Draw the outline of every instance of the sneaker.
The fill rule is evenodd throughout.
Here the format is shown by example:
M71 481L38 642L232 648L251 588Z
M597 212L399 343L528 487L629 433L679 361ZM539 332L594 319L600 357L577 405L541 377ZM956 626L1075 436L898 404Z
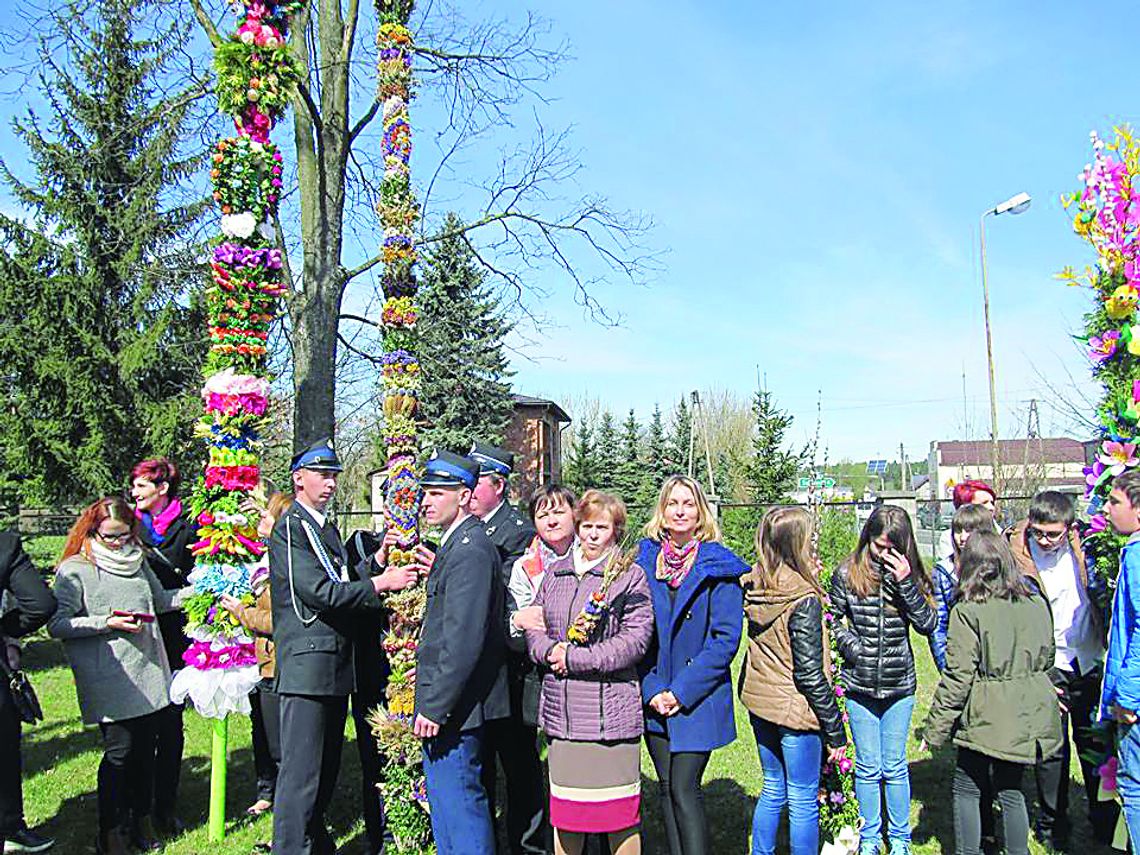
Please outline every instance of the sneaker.
M897 839L889 839L889 855L911 855L911 843L909 840Z
M40 853L48 850L55 844L55 840L26 827L4 838L3 853Z

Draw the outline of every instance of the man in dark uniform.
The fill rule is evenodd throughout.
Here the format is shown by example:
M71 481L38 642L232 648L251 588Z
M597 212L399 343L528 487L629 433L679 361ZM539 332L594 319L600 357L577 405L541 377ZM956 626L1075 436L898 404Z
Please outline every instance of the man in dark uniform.
M355 726L357 751L361 767L361 796L368 855L380 855L391 836L386 827L383 798L378 788L382 775L383 758L368 721L372 710L383 703L389 674L388 662L381 643L389 625L387 611L363 615L358 628L354 657L356 687L350 698L351 712ZM383 532L357 530L345 542L349 565L356 566L382 551ZM379 572L381 568L375 565L372 572Z
M507 650L507 664L510 716L488 725L483 781L487 790L493 817L496 794L496 757L502 766L506 784L506 811L507 839L511 855L528 855L545 852L543 777L537 742L537 729L524 723L522 712L525 677L534 667L526 653ZM472 496L471 512L482 520L487 535L501 556L503 586L507 588L514 565L535 538L536 531L533 525L508 502L509 478L513 470L514 456L511 452L477 441L468 456L479 464L479 479Z
M334 792L341 756L348 697L354 688L353 644L361 617L381 610L380 591L401 589L417 580L415 571L394 568L370 579L367 564L349 567L340 535L323 513L336 490L337 477L342 468L330 441L322 439L292 458L295 502L276 522L270 541L270 565L276 668L276 690L280 697L282 761L279 770L274 815L274 855L334 855L336 846L324 823L324 812Z
M14 638L25 636L47 623L56 609L55 598L23 549L18 534L3 531L0 535L0 657L4 658L6 667L0 667L0 852L39 853L47 851L54 845L54 840L27 827L23 807L21 747L21 719L12 697L8 670L19 670L19 650Z
M470 855L494 852L494 832L485 788L481 780L485 724L510 713L505 681L503 620L504 598L499 555L477 518L470 514L469 503L479 475L477 463L443 450L428 460L421 482L424 492L422 505L425 522L444 530L426 585L427 604L417 654L414 733L423 740L424 767L432 827L438 855Z

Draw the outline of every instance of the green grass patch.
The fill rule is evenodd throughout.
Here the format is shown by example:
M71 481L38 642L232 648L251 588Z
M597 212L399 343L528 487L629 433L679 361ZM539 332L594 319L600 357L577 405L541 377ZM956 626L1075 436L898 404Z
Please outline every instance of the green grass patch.
M95 779L101 751L98 729L81 725L73 681L60 644L40 633L26 645L25 663L42 701L47 720L23 731L25 806L28 821L57 839L56 853L93 853L96 824ZM206 831L211 737L209 721L187 711L185 757L180 794L181 816L189 831L160 850L168 855L243 855L271 837L271 816L252 820L243 811L256 797L249 719L233 718L230 723L227 834L224 844L209 844ZM761 787L761 774L746 710L737 704L737 741L714 754L704 778L704 792L715 852L747 853L753 807ZM951 787L954 759L953 749L933 756L919 753L916 739L910 743L914 852L930 855L954 851ZM338 790L329 813L330 825L344 853L364 853L365 845L360 810L359 771L350 716ZM643 752L643 809L646 853L665 852L655 777L649 756ZM1107 855L1114 850L1092 844L1083 792L1074 761L1070 812L1075 825L1073 837L1085 855ZM923 722L938 679L924 639L914 639L919 669L919 689L913 728ZM27 544L36 555L53 555L36 566L50 568L63 539L42 537ZM1027 799L1032 804L1032 774L1027 772L1024 783ZM1031 852L1045 852L1031 840ZM739 670L743 652L733 668Z

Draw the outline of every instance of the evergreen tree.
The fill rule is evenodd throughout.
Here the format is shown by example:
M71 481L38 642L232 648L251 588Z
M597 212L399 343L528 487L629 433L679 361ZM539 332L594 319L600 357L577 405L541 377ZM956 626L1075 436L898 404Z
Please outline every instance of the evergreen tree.
M616 492L618 488L618 480L617 475L621 459L621 454L616 426L611 412L607 409L603 411L600 417L597 431L596 456L599 470L598 475L599 484L602 489L612 492Z
M599 466L596 457L596 450L592 421L587 417L583 417L575 427L563 470L563 481L579 495L591 488L599 487Z
M689 456L690 438L692 427L692 419L686 398L682 397L674 409L670 433L666 445L666 461L668 474L687 473Z
M784 446L786 433L793 423L793 417L776 406L771 393L766 389L759 389L752 404L756 425L753 437L753 457L745 466L746 477L752 500L759 503L774 503L785 501L795 484L798 472L807 451L794 452L785 450Z
M169 65L189 38L184 24L140 39L143 5L137 0L98 0L91 6L70 6L53 15L53 37L62 34L67 58L43 63L38 82L50 107L46 118L32 112L12 124L33 177L22 179L0 162L0 179L28 213L30 223L0 217L0 374L7 382L0 414L0 447L4 471L25 473L18 490L22 501L79 501L121 487L133 461L147 454L170 454L190 470L189 451L205 350L204 313L194 290L205 285L204 269L188 234L205 211L208 200L181 190L205 162L202 152L186 154L183 147L194 92L176 90L163 95Z
M662 414L659 405L655 405L645 435L643 463L639 489L639 504L650 505L655 502L661 484L670 473L670 467L667 460L667 443Z
M419 299L420 308L417 326L422 332L418 350L424 370L421 391L422 414L429 426L423 431L424 448L442 447L464 454L476 439L501 444L513 411L510 382L511 375L503 341L512 328L488 286L485 273L461 233L462 223L456 215L448 214L443 231L449 234L425 255Z
M642 481L641 428L631 407L623 424L619 441L620 459L615 470L614 481L615 492L628 504L633 505L638 503L640 486Z

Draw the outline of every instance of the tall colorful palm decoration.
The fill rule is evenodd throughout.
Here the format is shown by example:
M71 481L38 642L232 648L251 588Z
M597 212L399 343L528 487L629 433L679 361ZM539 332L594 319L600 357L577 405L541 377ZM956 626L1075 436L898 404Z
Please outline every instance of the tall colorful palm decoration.
M252 638L218 603L223 594L252 602L250 580L265 551L256 534L258 519L248 502L260 483L261 430L268 406L267 338L282 293L282 251L276 244L272 221L282 189L282 157L268 136L292 99L300 70L285 45L289 18L304 6L300 0L238 0L241 17L237 30L215 48L216 91L220 109L234 118L235 134L218 142L212 154L210 174L222 233L211 252L212 283L207 290L209 353L205 364L204 411L196 432L210 446L204 477L196 484L190 503L199 525L195 568L189 577L195 592L186 602L187 630L191 643L170 690L176 703L190 699L197 712L214 720L209 838L219 841L224 835L227 715L250 712L248 695L259 679Z
M1137 197L1137 177L1140 173L1140 148L1129 127L1116 128L1112 141L1104 141L1094 131L1090 136L1094 159L1080 173L1081 191L1061 198L1066 208L1074 213L1073 229L1096 250L1097 262L1080 273L1068 267L1059 276L1071 285L1090 288L1094 304L1085 317L1086 329L1081 339L1087 346L1093 374L1103 385L1104 392L1096 414L1101 429L1093 461L1085 470L1090 523L1083 543L1095 572L1111 585L1120 571L1119 558L1124 539L1108 528L1103 511L1114 477L1140 464L1137 433L1140 420L1140 319L1136 316L1140 297L1140 201ZM1106 801L1117 797L1111 728L1107 725L1096 728L1104 733L1099 798ZM1127 849L1127 828L1122 818L1115 831L1114 848Z
M389 551L389 564L408 565L415 563L414 551L419 542L418 521L420 494L416 471L418 450L416 418L421 369L416 353L416 262L415 233L420 211L412 186L410 170L412 147L409 104L413 96L413 35L407 25L414 5L411 0L378 0L378 99L382 107L383 130L382 145L384 168L378 211L383 229L383 340L384 438L388 475L385 510L387 526L397 534L397 547ZM425 601L422 584L387 597L391 625L383 643L391 667L386 710L374 711L373 727L386 761L382 786L389 826L401 854L432 851L419 741L411 731L415 688L409 676L414 666Z

